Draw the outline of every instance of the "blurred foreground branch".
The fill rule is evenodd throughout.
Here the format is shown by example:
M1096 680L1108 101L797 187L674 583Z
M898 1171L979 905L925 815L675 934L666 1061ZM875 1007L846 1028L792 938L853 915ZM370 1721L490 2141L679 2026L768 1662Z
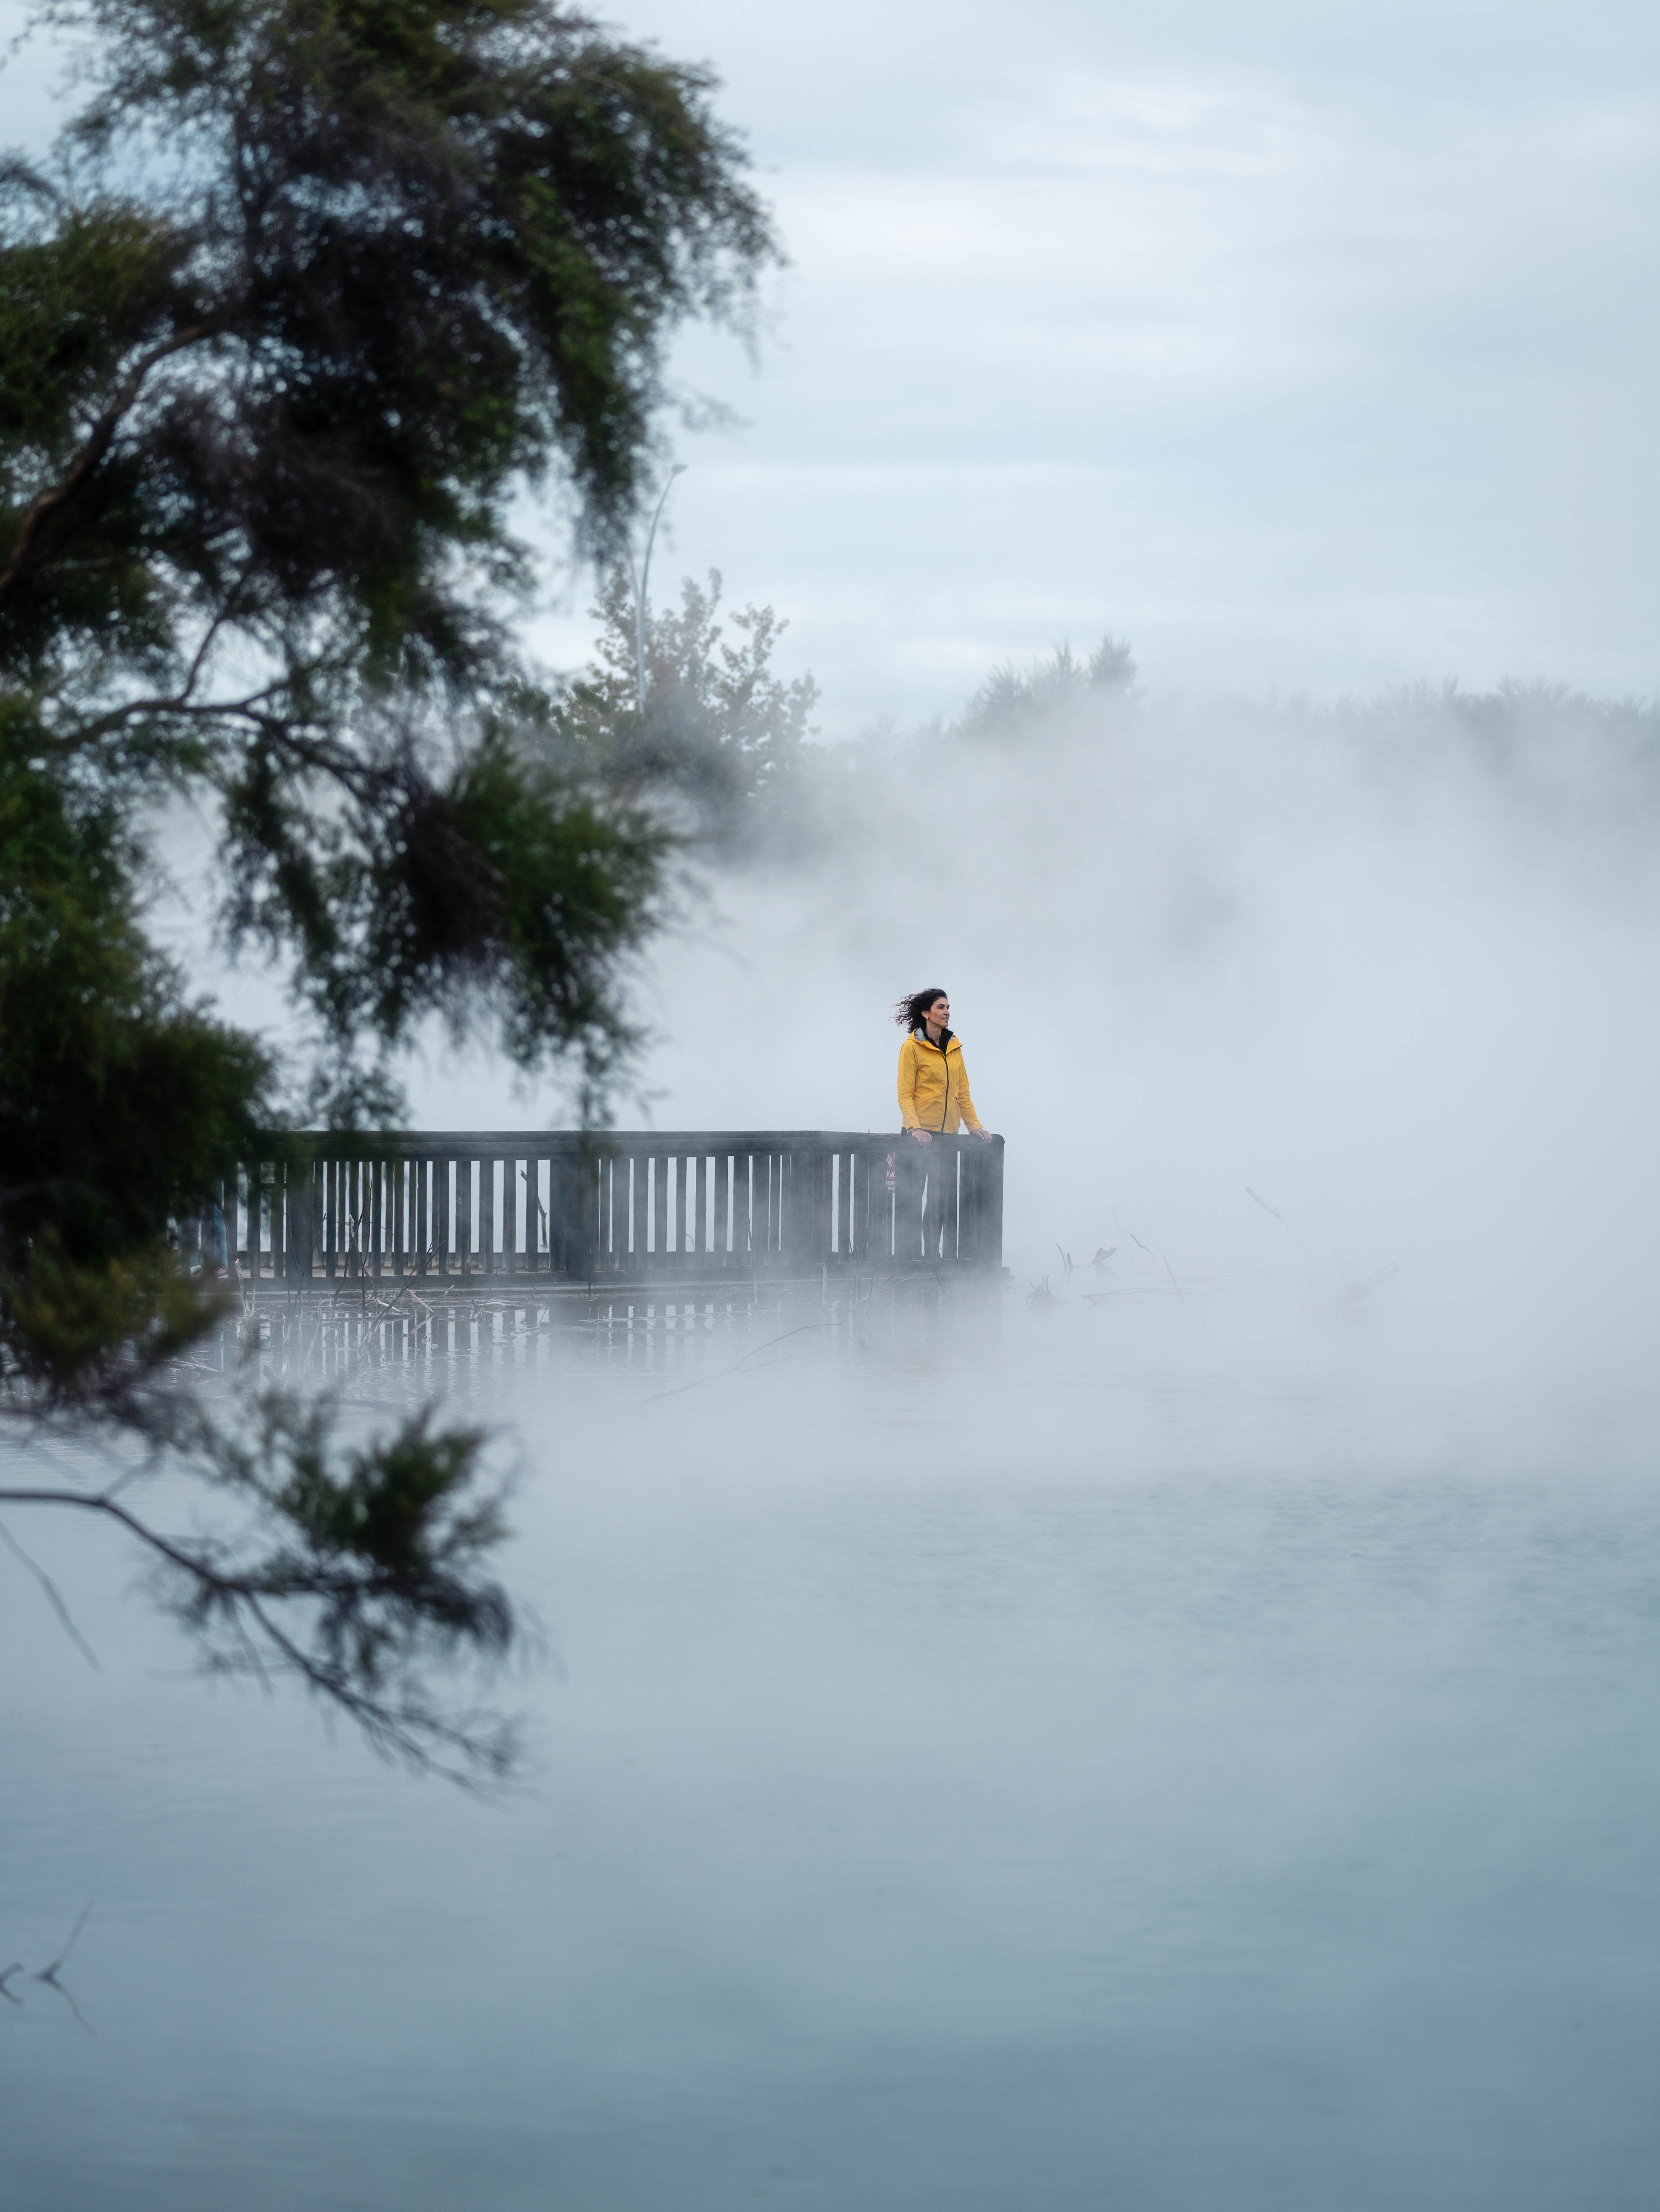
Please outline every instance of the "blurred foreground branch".
M434 1673L468 1660L498 1668L526 1643L524 1629L504 1589L483 1571L482 1560L506 1536L505 1486L484 1474L482 1430L436 1425L430 1407L409 1414L391 1433L355 1446L338 1439L336 1407L268 1391L255 1401L252 1442L244 1441L194 1406L168 1448L148 1462L191 1472L243 1513L235 1535L183 1536L163 1532L119 1495L140 1469L129 1469L100 1490L57 1485L0 1485L0 1505L63 1509L108 1520L149 1553L157 1598L196 1638L209 1672L251 1676L268 1689L279 1676L294 1679L357 1726L376 1753L473 1788L505 1779L518 1753L513 1722L483 1707L457 1705L433 1687Z

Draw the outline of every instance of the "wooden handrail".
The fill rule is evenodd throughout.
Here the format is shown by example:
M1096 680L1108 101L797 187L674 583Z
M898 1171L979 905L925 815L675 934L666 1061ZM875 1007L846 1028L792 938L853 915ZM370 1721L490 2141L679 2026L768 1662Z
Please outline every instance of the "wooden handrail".
M1003 1140L938 1136L926 1151L899 1135L835 1131L496 1131L273 1133L269 1153L244 1162L185 1241L255 1284L293 1289L360 1280L506 1290L518 1279L598 1287L768 1276L806 1278L832 1269L996 1271L1002 1267ZM925 1249L922 1212L926 1177L932 1249Z

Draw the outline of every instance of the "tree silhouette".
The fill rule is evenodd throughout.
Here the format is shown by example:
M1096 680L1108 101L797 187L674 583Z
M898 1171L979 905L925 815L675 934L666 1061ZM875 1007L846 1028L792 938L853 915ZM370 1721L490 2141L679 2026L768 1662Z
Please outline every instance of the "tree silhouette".
M185 1466L245 1510L242 1534L212 1544L167 1538L113 1490L12 1482L0 1498L96 1514L147 1545L213 1663L290 1670L387 1749L466 1773L500 1770L500 1732L447 1717L421 1670L440 1652L503 1653L516 1636L512 1609L479 1564L503 1528L475 1433L414 1418L389 1437L348 1445L322 1412L267 1396L233 1419L209 1415L180 1376L179 1357L217 1317L177 1261L172 1224L199 1210L253 1134L291 1108L342 1128L400 1111L391 1057L428 1016L491 1030L522 1069L568 1063L592 1105L631 1048L622 963L660 917L665 827L549 748L513 644L512 616L536 572L507 514L525 486L561 499L577 550L604 557L628 527L651 459L669 336L693 314L743 327L756 275L776 249L705 70L669 62L535 0L91 0L45 11L86 40L91 91L48 172L0 164L0 1407L19 1441L81 1430L125 1437L136 1467ZM225 935L282 963L314 1038L307 1085L197 998L147 929L157 811L185 799L215 830Z

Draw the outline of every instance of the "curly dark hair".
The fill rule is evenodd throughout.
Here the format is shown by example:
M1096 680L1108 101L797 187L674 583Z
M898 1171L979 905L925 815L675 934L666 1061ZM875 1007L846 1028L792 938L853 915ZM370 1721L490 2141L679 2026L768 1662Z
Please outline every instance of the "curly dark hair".
M896 1003L893 1018L896 1024L907 1030L913 1030L922 1024L929 1010L936 1001L948 995L942 987L934 987L911 994Z

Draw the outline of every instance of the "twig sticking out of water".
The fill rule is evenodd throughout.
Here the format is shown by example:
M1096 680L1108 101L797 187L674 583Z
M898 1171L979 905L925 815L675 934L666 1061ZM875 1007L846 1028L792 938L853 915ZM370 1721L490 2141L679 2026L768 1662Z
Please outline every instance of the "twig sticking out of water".
M535 1206L540 1225L541 1237L539 1249L552 1249L547 1210L542 1204L539 1195L539 1183L533 1187L530 1182L529 1169L521 1167L520 1172L521 1181L525 1184L527 1194Z
M1349 1285L1343 1292L1340 1302L1343 1309L1351 1315L1378 1290L1400 1271L1402 1263L1392 1262L1364 1280Z
M1288 1235L1295 1236L1289 1224L1277 1209L1267 1201L1250 1186L1245 1186L1245 1194L1278 1222Z
M89 1900L78 1917L65 1943L55 1959L44 1969L36 1973L33 1979L58 1987L58 1977L61 1969L66 1963L76 1945L93 1908L93 1903Z
M1162 1261L1178 1298L1184 1307L1187 1302L1167 1256L1157 1254L1133 1232L1125 1232L1115 1212L1113 1218L1121 1235L1128 1234L1130 1241L1149 1257ZM1109 1251L1097 1252L1095 1264L1099 1269L1118 1248L1114 1247Z
M56 1990L64 1999L78 2024L89 2034L93 2032L71 1993L64 1986L59 1978L60 1971L66 1963L93 1909L90 1899L78 1917L66 1942L58 1954L47 1966L33 1974L31 1978Z
M801 1334L822 1332L830 1323L810 1323L799 1326L754 1346L730 1366L710 1375L694 1377L691 1381L650 1395L637 1402L640 1407L654 1404L720 1379L742 1369L748 1360L785 1341Z

